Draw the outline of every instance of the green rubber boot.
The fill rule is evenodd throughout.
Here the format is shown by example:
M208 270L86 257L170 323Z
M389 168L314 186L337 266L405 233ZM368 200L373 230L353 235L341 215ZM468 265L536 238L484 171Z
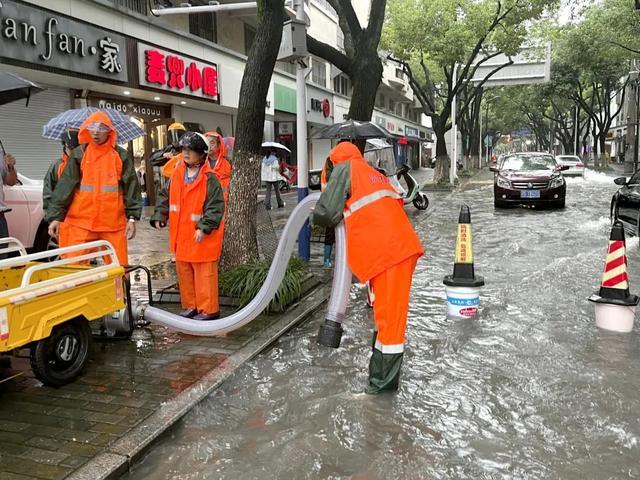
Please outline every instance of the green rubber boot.
M378 394L384 391L394 391L398 389L400 374L403 358L403 353L391 354L384 354L375 348L370 360L369 373L369 384L366 390L366 394Z

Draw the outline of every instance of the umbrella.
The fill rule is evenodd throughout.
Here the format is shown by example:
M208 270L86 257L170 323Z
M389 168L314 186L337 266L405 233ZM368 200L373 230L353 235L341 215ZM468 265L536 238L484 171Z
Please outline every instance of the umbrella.
M0 105L6 104L23 98L27 98L27 106L31 94L41 92L43 88L30 81L8 72L0 72Z
M351 120L345 122L331 125L319 128L312 134L311 139L335 139L348 140L378 138L386 138L392 135L385 128L370 122L366 122Z
M117 133L117 143L126 143L134 139L145 135L144 130L122 113L111 109L100 109L93 107L68 110L59 114L48 122L43 128L43 137L59 141L67 128L80 128L83 122L92 114L99 111L105 112L110 119Z
M43 90L43 88L30 81L8 72L0 72L0 105L1 105L25 98L27 99L26 105L27 107L31 93L37 93ZM0 142L0 148L4 154L6 153L1 141Z
M282 144L277 142L268 141L261 144L262 148L272 148L281 149L291 153L291 150Z
M392 148L393 146L383 139L379 139L373 138L375 139L368 139L366 143L365 149L365 153L367 152L386 149L387 148Z

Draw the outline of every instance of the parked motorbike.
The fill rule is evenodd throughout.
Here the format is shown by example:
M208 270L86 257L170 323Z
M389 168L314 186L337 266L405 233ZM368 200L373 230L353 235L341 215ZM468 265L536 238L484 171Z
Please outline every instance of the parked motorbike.
M405 205L413 203L414 207L420 210L426 210L430 204L427 196L424 192L420 191L420 186L413 176L411 176L409 166L404 164L397 170L396 174L389 177L390 182L395 189L401 194ZM403 179L406 185L406 189L400 182L399 179Z

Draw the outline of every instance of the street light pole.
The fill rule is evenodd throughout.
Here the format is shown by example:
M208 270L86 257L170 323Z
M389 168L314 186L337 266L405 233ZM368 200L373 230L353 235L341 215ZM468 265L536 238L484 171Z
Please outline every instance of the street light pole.
M298 170L297 181L297 198L299 202L308 196L308 165L306 103L306 90L305 67L303 62L299 61L297 65L296 78L296 88L297 92L296 101L296 110L297 160L297 166ZM310 259L310 227L308 221L306 221L298 236L298 254L301 259L308 262ZM296 18L306 23L304 11L304 0L298 0L296 7Z
M452 148L453 156L450 167L450 184L454 185L457 174L457 110L457 95L453 95L451 111L452 113ZM457 84L457 74L458 64L456 63L453 69L452 87L455 91Z

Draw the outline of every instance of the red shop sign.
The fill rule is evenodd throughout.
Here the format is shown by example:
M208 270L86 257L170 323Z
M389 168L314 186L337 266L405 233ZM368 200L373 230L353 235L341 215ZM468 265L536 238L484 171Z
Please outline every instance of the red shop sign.
M218 68L216 64L207 63L154 47L138 43L139 79L141 85L202 98L219 103Z

